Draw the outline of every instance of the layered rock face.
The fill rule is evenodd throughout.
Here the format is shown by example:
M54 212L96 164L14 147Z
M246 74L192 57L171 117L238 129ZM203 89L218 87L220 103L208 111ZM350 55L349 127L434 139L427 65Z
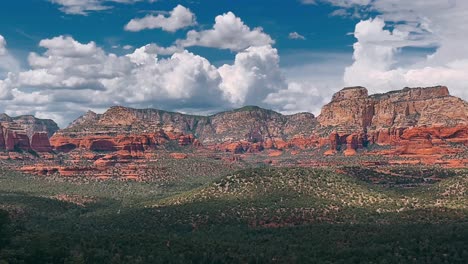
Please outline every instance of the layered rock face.
M97 135L93 134L78 136L71 138L60 134L54 135L51 139L51 144L57 151L64 152L68 152L78 148L93 151L117 151L142 152L150 148L154 148L170 140L170 137L162 131L158 133L150 133L134 135ZM174 140L178 139L181 145L187 145L191 142L186 140L184 135L179 133L179 136L175 136Z
M214 149L223 149L232 150L232 146L224 146L228 144L243 144L242 151L247 151L262 148L278 148L285 147L287 140L292 140L294 144L301 144L301 140L312 145L308 140L313 133L318 123L313 115L309 113L301 113L293 115L283 115L270 110L250 106L209 116L197 116L152 109L136 109L121 107L113 107L101 115L89 112L76 120L67 128L59 131L52 139L52 144L58 151L68 151L78 147L93 150L91 146L82 142L87 141L102 141L101 137L119 138L134 135L149 137L146 144L142 144L148 147L158 145L159 141L166 139L171 140L176 140L180 146L193 145L199 145L210 146ZM102 147L102 150L112 151L123 147L115 148L111 145L119 145L114 142ZM113 141L111 138L106 141Z
M59 130L58 126L53 120L49 119L40 119L35 117L31 115L26 115L15 117L11 117L5 114L0 114L0 122L5 123L13 123L24 131L29 138L32 138L33 134L39 132L43 132L47 133L48 137L51 137L55 132Z
M18 151L28 151L32 150L38 152L51 152L52 148L49 141L49 135L51 135L58 130L58 126L54 121L46 119L38 119L32 116L9 117L7 114L0 114L0 150L13 152Z
M468 106L466 102L449 94L447 87L440 86L427 88L408 88L383 94L369 95L365 87L353 87L345 88L334 95L331 102L323 107L320 115L317 119L311 113L301 113L293 115L285 115L269 110L253 106L249 106L208 116L189 115L153 109L135 109L115 106L102 114L89 112L76 120L67 128L59 131L52 139L52 145L56 150L67 152L77 148L93 151L119 151L127 149L138 149L142 151L161 145L169 141L176 141L179 146L204 146L211 150L238 153L253 153L268 149L285 149L292 148L303 149L314 148L329 144L330 150L325 154L329 155L345 150L344 154L349 156L357 154L357 150L372 144L398 146L407 142L402 137L406 130L415 127L452 127L468 125Z
M49 152L53 149L61 154L50 160L46 167L28 166L25 171L43 174L59 173L66 176L81 175L93 175L111 177L116 170L134 178L149 169L146 165L164 155L173 159L188 159L196 155L219 157L234 162L258 155L273 165L281 159L290 164L332 166L342 158L322 157L337 155L346 156L365 155L383 159L385 163L406 164L439 164L456 167L464 167L468 162L466 151L468 144L468 103L450 95L446 86L425 88L408 88L383 94L369 95L365 87L355 87L345 88L334 95L330 103L323 107L320 116L316 118L310 113L300 113L292 115L283 115L274 111L253 106L249 106L208 116L190 115L153 109L135 109L116 106L101 114L89 111L66 128L55 132L49 144L46 131L35 131L30 138L23 127L10 119L0 131L0 149L13 151L17 149ZM347 158L351 162L356 162L365 156L358 159ZM333 161L324 164L322 159ZM262 160L256 157L250 160ZM306 161L299 161L299 156Z
M413 149L413 153L431 153L427 150L433 139L438 139L436 144L455 139L459 142L464 142L468 140L463 132L468 125L468 103L459 98L451 96L446 86L438 86L426 88L406 88L402 90L387 93L368 96L366 88L360 87L346 88L335 94L331 102L323 107L321 115L317 118L322 126L317 132L325 134L329 131L335 131L341 137L349 137L346 141L347 149L346 155L353 155L355 149L362 145L368 144L391 145L400 146L405 145L405 149ZM459 131L457 135L450 138L441 136L440 128ZM417 127L420 134L424 134L427 139L421 145L414 142L421 142L421 138L408 136ZM336 150L336 146L331 142L330 152ZM337 145L345 144L342 142Z
M52 151L52 147L49 140L48 134L44 132L36 132L38 133L34 133L32 137L30 147L31 145L31 149L37 152L50 152Z
M406 88L402 90L379 95L374 95L370 97L373 101L374 115L370 126L375 129L380 129L388 127L436 126L443 126L450 127L462 124L468 124L468 104L461 99L450 95L447 87L441 86L436 87L424 88Z
M362 87L348 87L350 88L345 88L334 95L331 102L323 107L321 113L317 119L322 127L334 127L339 132L343 133L352 131L360 130L371 125L372 119L374 114L373 101L372 99L368 97L368 92L366 88Z
M203 129L196 133L203 143L234 141L245 140L249 142L261 142L269 140L287 140L299 136L308 136L312 135L317 124L315 117L309 113L303 113L292 115L283 115L274 111L250 106L231 111L221 113L208 117L208 123Z
M447 87L441 86L436 87L424 88L406 88L402 90L387 93L368 96L367 89L360 87L356 87L346 88L335 94L331 102L323 107L320 115L317 119L322 127L334 127L339 130L347 131L364 130L379 130L387 128L400 128L418 126L455 126L461 124L468 124L468 103L459 98L450 96Z
M6 130L5 137L5 149L8 151L13 151L22 150L27 151L31 150L30 143L28 136L24 133L20 131L8 130Z

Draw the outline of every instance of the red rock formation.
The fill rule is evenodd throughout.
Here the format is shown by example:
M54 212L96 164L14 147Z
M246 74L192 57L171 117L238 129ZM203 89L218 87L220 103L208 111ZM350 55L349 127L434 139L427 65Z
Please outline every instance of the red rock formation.
M148 160L154 160L171 150L177 145L181 149L191 146L198 146L194 153L209 156L211 150L219 159L228 160L242 158L248 161L252 155L272 155L267 161L271 164L299 164L303 166L323 166L330 165L326 158L322 161L313 160L313 156L302 150L328 146L325 155L333 155L342 150L345 156L360 155L369 144L385 145L387 147L374 147L372 154L393 155L408 158L408 161L400 159L394 163L425 163L440 164L444 166L462 166L464 155L457 155L457 162L453 159L449 160L442 155L455 153L465 148L453 148L452 143L468 145L468 106L463 100L450 96L445 87L405 89L384 94L368 96L367 90L362 87L345 88L334 95L332 101L323 108L318 120L311 114L303 113L288 116L256 107L247 107L217 114L209 117L193 116L152 109L133 109L121 107L114 107L101 115L90 112L74 122L69 128L59 131L51 138L50 143L56 151L69 153L60 155L67 157L66 166L57 166L56 171L68 175L88 173L104 178L113 177L113 168L125 174L129 179L138 178L139 171ZM20 135L11 129L5 136L5 148L14 149L19 147L26 148ZM33 149L48 149L44 136L37 136L31 140ZM296 155L297 161L290 161L288 157L282 158L284 152ZM187 158L185 153L170 153L171 158ZM83 164L92 167L85 169ZM47 168L47 172L56 170ZM16 157L23 159L23 154Z
M309 137L305 138L306 137L297 136L299 137L295 137L288 141L288 147L292 147L303 150L314 148L320 146L320 139L314 136Z
M392 155L408 155L423 156L434 155L434 156L457 153L461 150L452 147L447 143L455 143L468 144L468 126L464 125L459 125L459 126L447 128L448 127L420 127L410 128L400 131L401 135L395 136L397 139L392 141L396 148L388 151L382 151L381 154Z
M337 132L332 132L329 137L329 139L330 149L323 154L326 155L332 155L336 154L337 151L339 146L339 142L340 138Z
M139 151L143 152L148 148L162 144L167 141L165 134L157 133L152 134L130 135L103 136L97 135L86 136L81 138L77 137L76 138L66 137L58 133L52 137L50 141L52 146L58 151L63 152L68 152L76 148L79 148L92 151L104 151L109 152L122 150L133 151Z
M334 95L331 102L323 107L320 116L317 118L323 128L331 126L339 128L340 132L354 132L370 125L373 115L373 108L372 99L368 98L368 93L366 88L362 87L348 87L350 88L345 88Z
M66 153L71 151L77 148L80 144L81 139L79 138L66 137L59 134L56 134L50 138L50 143L54 149L60 152L64 152Z
M178 140L178 144L181 146L185 146L192 145L194 143L195 139L195 137L191 134L187 135L183 135L179 136Z
M52 151L52 147L50 144L49 139L47 133L43 133L34 133L31 140L31 149L37 152L50 152Z
M269 152L268 156L271 157L278 157L282 155L283 153L283 151L279 150L273 150Z
M249 145L247 151L247 152L252 153L256 153L260 152L264 150L264 147L262 143L260 142L256 143L254 143Z
M356 134L360 131L368 131L368 133L359 133L357 137L353 136L346 139L347 148L346 155L354 155L354 150L365 146L368 142L372 144L387 145L399 147L401 153L417 152L422 153L432 153L437 149L429 145L446 139L437 139L440 132L433 130L429 131L428 128L441 127L448 129L461 125L468 125L468 103L458 98L450 96L447 87L439 86L428 88L408 88L398 91L368 96L366 88L358 87L346 88L335 94L331 102L322 108L322 112L318 119L321 125L319 131L333 129L338 131L340 137L336 139L336 135L331 134L329 139L330 149L326 154L333 154L338 147L344 143L343 137ZM430 133L431 139L427 139L422 135L417 136L403 135L409 131L415 133L414 127L423 127L424 133ZM464 142L460 130L453 141ZM357 142L357 147L351 146Z
M356 150L357 150L359 146L359 135L355 134L352 134L346 137L346 150L344 151L344 155L347 156L353 156L357 154ZM360 144L361 146L362 144L362 143Z
M171 158L176 159L184 159L188 158L188 155L183 153L171 153L170 156Z
M245 150L242 143L240 142L234 142L232 143L222 144L218 147L217 148L222 151L227 152L229 152L237 154L243 153Z
M32 138L32 135L37 132L44 132L48 134L48 136L51 136L59 129L57 125L53 120L47 119L39 119L31 115L24 115L16 117L11 117L5 114L0 114L0 122L5 123L7 129L9 127L14 127L20 130L24 133L30 138Z
M20 150L27 151L31 150L29 139L27 135L21 132L17 131L6 130L6 135L5 140L6 150L9 151L13 151Z
M318 119L322 127L338 127L341 132L353 133L357 131L368 130L380 130L386 128L402 128L425 125L432 126L438 125L452 127L458 124L468 124L468 104L464 101L460 99L449 95L447 87L439 86L438 87L422 88L406 88L402 90L377 95L367 96L367 90L362 87L356 87L346 88L336 93L331 102L323 107L321 114ZM384 143L387 141L382 133L381 139Z
M5 150L6 150L6 145L4 133L3 128L0 124L0 151Z

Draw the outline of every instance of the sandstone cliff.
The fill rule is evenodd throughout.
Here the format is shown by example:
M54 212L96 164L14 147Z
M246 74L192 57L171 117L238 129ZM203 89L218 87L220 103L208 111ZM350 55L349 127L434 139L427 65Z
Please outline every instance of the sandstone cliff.
M325 105L317 119L310 112L287 115L253 106L248 106L207 116L191 115L154 109L137 109L115 106L100 114L89 111L65 128L56 132L48 142L46 132L35 132L29 140L23 125L29 122L15 123L8 115L0 118L9 119L0 130L0 148L12 151L16 149L50 152L52 148L61 155L42 153L50 158L44 166L26 166L24 171L42 174L58 173L65 176L82 175L98 175L111 178L115 171L138 178L141 173L152 173L146 165L164 155L173 159L187 159L197 155L234 162L246 159L257 162L262 161L273 165L280 160L286 165L297 164L304 166L334 166L345 160L353 165L361 159L371 160L371 164L437 164L454 167L466 167L468 163L468 104L461 99L451 96L446 87L408 88L383 94L369 95L365 87L348 87L336 93L329 104ZM357 159L345 158L355 155L363 155ZM323 155L340 155L340 157L323 157Z
M402 90L368 96L367 89L362 87L352 87L343 89L334 95L332 101L323 107L318 119L322 127L334 128L346 132L354 132L357 130L375 130L391 128L401 128L419 126L454 126L462 124L468 124L468 103L461 99L450 95L447 87L441 86L436 87L422 88L406 88Z
M80 138L91 138L99 136L109 136L146 135L159 134L159 138L165 138L179 141L180 145L192 144L195 139L202 144L206 145L230 142L246 141L251 143L264 142L274 140L285 140L300 136L310 136L318 124L312 113L301 113L293 115L283 115L274 111L251 106L207 116L190 115L153 109L135 109L116 106L99 115L92 112L87 113L73 122L70 126L65 129L58 131L51 141L56 148L66 148L67 138L73 139ZM74 142L74 146L82 144Z
M49 119L40 119L35 117L31 115L24 115L15 117L11 117L5 114L0 114L0 123L13 123L26 132L27 136L32 139L33 134L37 132L43 132L47 133L48 137L51 137L55 132L59 130L58 126L53 120Z
M49 137L59 129L56 123L49 119L39 119L29 115L15 117L11 117L5 114L0 114L0 151L4 150L9 151L28 151L32 150L38 152L51 152L52 148L49 141Z
M391 145L399 146L400 154L408 153L419 154L436 152L435 146L432 151L428 151L428 146L433 144L434 139L438 145L448 141L467 142L466 131L468 127L468 103L461 99L450 95L447 87L438 86L426 88L406 88L396 91L368 96L367 88L359 87L345 88L334 95L332 101L324 106L318 119L321 127L316 131L322 135L326 135L333 131L337 133L330 140L330 153L334 153L342 145L346 145L345 155L354 155L356 149L368 144ZM440 128L458 131L451 136L440 134ZM422 141L421 134L426 140Z
M247 152L256 152L271 148L282 149L293 147L302 149L322 146L328 144L330 148L329 155L346 148L345 155L355 155L357 149L363 148L371 144L388 145L397 145L406 140L401 137L407 129L418 127L429 127L462 128L468 124L468 104L461 99L449 95L447 87L439 86L426 88L408 88L383 94L369 95L365 87L353 87L345 88L334 95L330 103L324 106L318 119L309 113L301 113L293 115L283 115L274 111L253 106L249 106L208 116L191 115L154 109L135 109L118 106L112 107L102 115L89 111L65 129L58 131L52 139L52 144L58 151L69 151L79 147L91 150L113 151L127 148L125 144L134 145L133 141L141 142L143 149L157 146L169 140L176 140L181 146L192 145L204 145L216 150L238 153ZM139 136L139 139L128 140L128 136Z

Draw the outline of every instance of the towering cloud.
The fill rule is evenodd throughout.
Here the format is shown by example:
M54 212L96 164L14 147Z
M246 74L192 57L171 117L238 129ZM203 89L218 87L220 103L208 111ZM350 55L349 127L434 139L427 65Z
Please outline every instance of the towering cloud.
M34 109L36 113L48 113L59 116L60 120L67 120L68 117L60 116L82 111L87 108L99 109L118 104L153 107L168 109L189 109L204 111L208 109L218 109L248 104L262 104L270 92L276 92L286 87L279 65L277 50L268 45L248 48L236 55L233 65L226 64L217 69L206 59L185 50L175 49L173 55L167 58L159 58L160 47L154 44L145 45L126 55L120 56L106 52L94 42L82 43L68 36L60 36L42 40L38 44L46 50L42 54L30 53L28 60L31 69L9 74L7 78L0 80L0 95L2 100L9 100L1 111L7 110L11 113L22 114L20 104L27 104L29 110ZM34 91L27 91L34 87Z
M268 34L264 33L262 28L256 27L258 28L251 29L239 18L235 16L232 12L225 13L227 14L220 15L215 18L215 23L212 29L199 31L193 30L188 32L185 39L176 41L178 45L183 47L198 46L226 49L234 51L240 51L252 46L261 46L273 44L274 42Z
M468 90L466 86L468 82L468 75L464 74L468 69L468 48L465 44L468 40L468 35L459 33L465 31L468 21L468 2L460 0L443 1L435 0L419 0L409 1L399 0L349 1L345 5L343 1L325 0L323 1L340 7L361 6L364 12L371 11L378 14L376 18L362 21L357 24L354 34L357 40L354 46L354 63L346 69L344 80L349 85L364 85L369 87L371 91L385 91L406 86L430 86L438 84L445 84L449 86L453 94L464 98L468 98ZM426 57L417 57L415 53L408 52L405 48L422 48L420 47L433 48L436 52L428 52ZM413 57L410 63L400 59Z
M282 76L279 66L279 57L276 50L270 46L262 46L258 47L251 47L237 54L233 65L224 65L218 69L222 79L221 88L226 98L232 103L236 105L249 104L259 104L271 93L286 88L286 84Z

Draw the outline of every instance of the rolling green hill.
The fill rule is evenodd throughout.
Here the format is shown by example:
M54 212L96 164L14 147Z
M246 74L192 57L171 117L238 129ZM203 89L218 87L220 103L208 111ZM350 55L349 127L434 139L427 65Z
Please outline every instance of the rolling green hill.
M8 220L1 220L0 231L3 235L0 244L0 259L10 263L270 263L462 263L468 258L468 210L467 196L468 178L465 171L457 171L438 183L409 189L397 186L389 188L363 181L354 175L348 175L341 169L279 168L264 167L228 172L227 176L200 176L197 185L177 183L162 185L157 182L122 182L118 181L96 182L62 181L25 175L5 170L0 170L0 210L8 213Z

